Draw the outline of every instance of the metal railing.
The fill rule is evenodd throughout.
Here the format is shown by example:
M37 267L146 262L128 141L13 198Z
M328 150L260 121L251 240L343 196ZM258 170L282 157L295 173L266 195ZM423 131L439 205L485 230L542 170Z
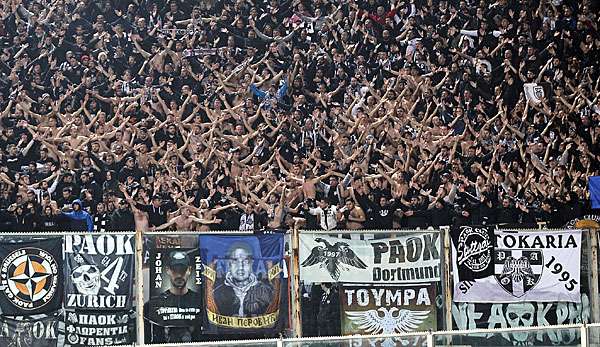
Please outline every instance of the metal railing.
M301 346L305 347L337 344L342 345L362 345L362 342L387 340L411 342L412 346L417 339L421 340L419 345L431 347L436 346L466 345L479 346L480 344L455 343L451 337L458 336L462 338L485 336L491 338L503 335L547 333L559 333L572 332L577 334L577 338L568 345L575 346L599 346L598 337L600 330L600 323L595 324L578 324L522 327L489 329L457 330L429 332L418 332L399 334L373 335L331 336L324 337L290 338L251 340L230 340L215 342L182 343L168 344L156 344L152 346L168 347L233 346L255 346L259 347L266 346L289 347ZM511 341L507 340L506 346L514 346ZM495 347L501 344L494 344Z

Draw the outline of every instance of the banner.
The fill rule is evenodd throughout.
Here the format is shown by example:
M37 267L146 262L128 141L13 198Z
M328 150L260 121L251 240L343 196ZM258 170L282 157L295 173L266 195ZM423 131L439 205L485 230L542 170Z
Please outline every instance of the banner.
M280 311L285 305L284 295L287 295L287 284L283 277L284 264L283 259L283 234L247 236L199 236L200 252L204 266L207 333L226 333L239 334L245 332L261 332L266 334L280 332L287 315Z
M462 226L457 228L453 228L451 232L451 237L456 253L456 266L459 280L461 281L478 279L487 277L494 274L493 250L494 230L489 227L478 227Z
M11 347L51 347L62 346L63 337L59 333L60 326L63 318L61 312L63 311L57 311L50 314L43 314L31 316L11 317L0 316L0 346Z
M552 87L550 83L546 82L541 82L539 83L527 83L523 84L523 88L526 100L536 105L540 104L544 98L549 101L553 95Z
M63 267L62 250L62 238L55 238L39 240L33 240L29 238L25 241L12 237L13 243L6 242L0 243L0 310L2 315L31 315L39 313L56 311L61 308L64 281L62 271Z
M96 312L90 311L68 311L66 315L65 333L66 337L66 346L72 347L95 346L110 346L132 344L135 340L135 312L129 312L125 311L119 312L114 312L100 311Z
M591 205L592 209L600 209L600 176L591 176L589 177L588 178L588 189L590 193L590 195Z
M589 323L591 314L590 307L590 302L587 294L581 294L580 303L557 302L553 303L531 302L498 304L468 303L452 303L452 315L454 323L454 328L459 330L509 328ZM555 329L551 330L518 331L514 332L469 334L462 337L457 335L453 337L453 344L479 346L504 346L511 345L526 346L530 345L551 346L580 345L579 329Z
M69 309L106 310L117 310L126 311L131 309L133 300L132 289L134 273L134 234L112 234L87 235L66 235L64 248L66 261L65 307Z
M146 322L146 343L170 343L193 342L201 341L203 308L202 283L202 262L199 255L198 242L198 236L151 236L146 244L149 260L150 280L149 284L150 299L145 305L144 310Z
M436 330L437 326L435 284L431 283L422 285L373 287L363 286L342 286L340 293L340 300L342 308L342 335L353 335L400 334L410 332ZM384 339L380 345L395 345L397 341L404 346L426 345L425 337L417 337L417 341L413 337L409 341L404 338Z
M594 214L585 215L571 220L564 225L565 228L570 229L587 229L600 228L600 215Z
M496 231L494 237L494 275L472 281L461 281L458 277L458 271L454 271L454 302L516 302L535 301L550 302L561 301L580 302L580 269L581 247L581 230L565 230L563 231L526 231L516 232ZM454 269L457 269L457 252L455 248L452 256Z
M319 234L300 234L300 276L305 283L318 282L371 283L400 284L413 283L423 283L440 280L440 250L439 233L417 233L410 235L405 235L394 238L375 240L351 240L326 236Z

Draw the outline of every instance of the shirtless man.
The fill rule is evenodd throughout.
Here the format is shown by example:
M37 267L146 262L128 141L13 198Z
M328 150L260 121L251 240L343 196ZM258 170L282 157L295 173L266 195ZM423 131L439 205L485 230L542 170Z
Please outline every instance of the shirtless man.
M184 205L188 210L195 215L196 220L200 220L202 222L197 222L195 230L200 231L209 231L211 230L210 226L212 225L221 223L223 220L216 218L217 214L222 211L236 206L235 204L231 204L218 207L210 207L208 199L201 199L199 208L191 205Z
M312 170L306 170L303 178L298 177L292 174L285 169L284 164L286 163L279 153L276 154L276 159L280 169L290 178L302 184L302 190L304 197L304 199L308 201L310 206L314 206L316 197L316 185L323 180L333 175L343 177L343 175L334 171L330 171L322 175L315 177Z
M269 221L267 227L270 229L277 229L285 227L284 223L287 211L285 204L286 198L286 189L287 188L283 187L279 201L277 204L277 199L275 195L272 195L269 200L269 207L268 211Z
M195 222L196 223L201 224L206 224L219 223L222 221L217 219L207 220L198 218L191 214L190 207L185 206L180 209L180 215L161 225L150 229L153 230L163 230L175 225L175 229L181 231L194 230L193 226Z
M138 231L144 232L149 230L148 215L147 213L135 208L135 206L130 204L132 207L134 215L135 229L136 233Z
M364 212L360 206L356 205L352 199L347 199L345 202L345 206L339 211L341 214L340 222L345 222L346 226L346 229L355 230L363 228L363 224L366 220L366 216Z

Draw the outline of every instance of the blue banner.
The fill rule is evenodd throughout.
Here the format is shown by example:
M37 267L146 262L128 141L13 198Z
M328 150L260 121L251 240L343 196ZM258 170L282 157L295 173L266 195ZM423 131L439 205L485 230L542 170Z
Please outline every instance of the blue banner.
M593 209L600 209L600 176L590 176L589 179L589 188L591 204Z
M283 258L284 244L283 235L239 236L199 236L199 245L203 268L206 309L206 333L231 334L259 333L268 335L280 332L286 317L285 310L287 299L287 283L283 278L284 268Z

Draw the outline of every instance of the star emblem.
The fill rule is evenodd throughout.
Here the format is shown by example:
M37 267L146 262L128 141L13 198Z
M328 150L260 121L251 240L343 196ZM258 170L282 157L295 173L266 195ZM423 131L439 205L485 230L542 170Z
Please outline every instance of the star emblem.
M47 278L52 275L47 272L43 265L33 259L28 255L25 261L16 266L13 276L9 279L13 281L20 292L28 296L30 300L34 301L34 296L40 292L44 288Z

